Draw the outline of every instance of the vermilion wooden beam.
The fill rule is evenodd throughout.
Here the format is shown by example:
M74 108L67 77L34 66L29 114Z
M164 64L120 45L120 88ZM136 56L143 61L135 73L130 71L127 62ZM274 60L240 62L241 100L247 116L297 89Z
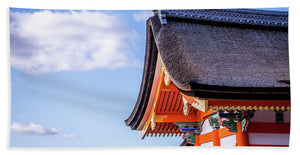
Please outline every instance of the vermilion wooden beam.
M248 128L248 133L290 133L290 123L260 123L250 122Z
M155 115L154 120L156 122L167 122L165 123L170 122L195 122L200 121L198 117L195 115L187 115L189 116L181 115Z
M212 141L212 132L208 132L210 133L203 134L195 137L196 139L197 137L200 144Z
M163 84L161 88L161 91L171 91L178 92L179 91L177 87L172 83L170 84L168 85L170 86L167 86Z
M213 139L217 137L214 137L213 133L214 132L211 132L204 134L194 137L197 138L197 142L198 142L200 146L203 143L210 142L208 141L213 141ZM229 132L227 128L222 128L215 131L215 132L217 131L218 132L217 136L218 134L218 139L233 135L236 133L232 132Z

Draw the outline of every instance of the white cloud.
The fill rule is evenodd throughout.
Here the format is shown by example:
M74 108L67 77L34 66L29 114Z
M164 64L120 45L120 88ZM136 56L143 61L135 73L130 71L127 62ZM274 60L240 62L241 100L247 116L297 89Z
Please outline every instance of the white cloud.
M16 134L33 135L56 135L60 132L57 129L53 128L49 129L45 128L40 125L39 125L32 123L28 124L30 125L26 125L15 122L11 124L11 132L12 134Z
M15 122L11 124L11 129L10 127L11 133L12 134L29 135L59 135L64 138L80 138L77 135L73 134L61 134L60 131L54 128L49 128L51 129L45 128L43 126L32 123L31 123L28 125L23 124L16 122Z
M133 15L134 19L139 22L145 22L149 17L153 16L153 15L152 11L139 11L141 12L133 13Z
M42 11L30 13L28 12L23 13L15 12L10 12L10 30L11 52L11 66L29 73L58 72L56 71L78 70L83 71L98 68L108 68L131 67L135 67L140 65L140 61L132 54L132 47L137 38L137 32L125 25L119 17L100 12L78 11L63 12Z

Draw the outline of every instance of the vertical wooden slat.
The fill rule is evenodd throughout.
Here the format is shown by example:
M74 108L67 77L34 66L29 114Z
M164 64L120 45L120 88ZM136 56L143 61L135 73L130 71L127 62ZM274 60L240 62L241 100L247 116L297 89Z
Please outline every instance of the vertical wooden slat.
M169 97L169 93L171 92L165 92L166 94L164 98L163 102L160 109L160 112L164 112L164 110L166 106L168 103Z
M174 98L174 92L171 91L170 93L166 107L164 110L167 112L169 112L169 109L174 99L173 96Z
M169 107L168 110L169 111L171 112L171 108L172 110L175 105L177 100L178 94L178 92L174 92L174 94L172 102Z

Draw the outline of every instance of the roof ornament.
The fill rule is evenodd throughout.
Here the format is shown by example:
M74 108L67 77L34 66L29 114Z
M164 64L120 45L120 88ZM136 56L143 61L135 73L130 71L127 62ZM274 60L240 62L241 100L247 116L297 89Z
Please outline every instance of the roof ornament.
M162 13L162 11L160 10L153 10L155 16L158 16L162 25L166 25L167 23L166 17L166 13Z

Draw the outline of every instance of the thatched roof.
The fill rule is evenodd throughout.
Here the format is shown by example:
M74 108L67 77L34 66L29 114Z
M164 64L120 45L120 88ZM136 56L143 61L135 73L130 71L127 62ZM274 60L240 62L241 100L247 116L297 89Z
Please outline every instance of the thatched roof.
M157 51L161 55L162 61L172 81L179 90L184 94L203 98L226 99L270 100L290 100L288 38L288 14L285 12L263 11L242 9L231 9L229 10L170 10L154 11L154 16L148 19L147 24L147 29L146 52L143 78L138 99L133 111L129 118L125 122L133 129L137 128L143 116L148 103L154 76L157 56Z
M287 14L278 12L243 10L237 10L203 10L161 11L158 15L151 18L151 25L158 50L161 55L164 64L172 80L178 88L184 91L193 91L193 85L201 86L201 88L214 86L223 88L226 87L231 90L237 88L239 92L241 88L259 89L262 88L267 91L285 92L289 90L289 64L288 43L287 20ZM167 24L161 23L163 13L165 13ZM245 22L240 22L241 18Z

